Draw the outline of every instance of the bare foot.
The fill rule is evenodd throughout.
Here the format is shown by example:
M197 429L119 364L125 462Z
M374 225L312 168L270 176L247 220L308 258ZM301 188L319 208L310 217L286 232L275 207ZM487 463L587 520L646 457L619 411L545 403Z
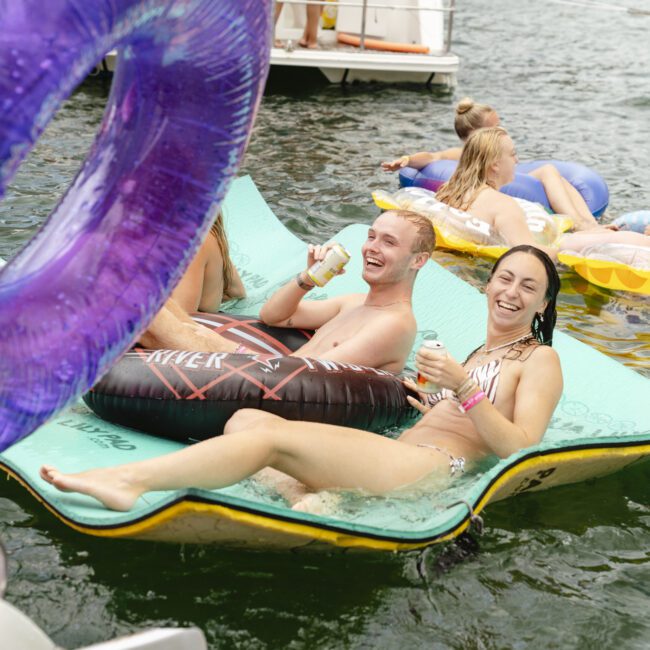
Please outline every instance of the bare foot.
M339 494L327 491L322 492L308 493L292 506L292 510L318 515L329 516L336 512L340 503L341 498Z
M300 39L298 43L298 44L301 48L310 49L317 49L318 45L319 44L315 41L313 42L309 42L302 39Z
M63 492L78 492L93 497L99 501L106 507L113 510L124 511L130 510L143 491L136 487L125 477L124 472L116 468L97 469L75 474L63 474L53 467L48 465L43 465L40 470L41 478Z
M44 465L40 467L39 473L41 478L52 485L54 485L54 476L59 474L58 470L52 466L48 465ZM63 488L57 488L63 491L70 491Z

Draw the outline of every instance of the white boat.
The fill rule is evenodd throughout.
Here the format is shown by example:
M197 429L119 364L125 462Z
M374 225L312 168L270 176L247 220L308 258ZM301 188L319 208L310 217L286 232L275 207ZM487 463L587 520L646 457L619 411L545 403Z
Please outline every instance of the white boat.
M455 0L445 4L444 0L285 0L276 25L274 45L271 50L271 66L278 71L294 67L318 69L330 83L343 83L357 81L376 81L392 83L412 82L454 87L459 63L458 56L450 52ZM311 49L299 46L305 24L307 5L318 5L324 8L319 22L317 48ZM112 50L102 62L102 69L110 72L114 71L117 53ZM348 43L352 41L358 42L357 46Z
M271 49L271 64L277 68L287 66L318 68L331 83L342 83L356 81L415 82L455 86L459 61L458 56L450 52L450 48L455 0L447 4L439 0L285 0L275 31L275 41L279 46ZM306 20L307 4L323 5L324 9L318 32L318 47L313 50L298 46ZM359 40L359 46L348 45L343 40Z

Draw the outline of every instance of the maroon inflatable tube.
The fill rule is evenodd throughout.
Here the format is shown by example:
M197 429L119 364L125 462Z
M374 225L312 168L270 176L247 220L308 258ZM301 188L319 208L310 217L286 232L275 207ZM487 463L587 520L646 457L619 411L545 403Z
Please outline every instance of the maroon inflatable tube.
M201 314L194 318L208 321L214 329L234 340L247 340L251 347L274 347L278 353L243 354L211 353L171 350L133 350L125 355L83 399L97 415L108 421L179 441L201 440L221 434L227 421L236 410L243 408L257 408L294 420L303 420L349 426L377 432L400 427L413 419L418 414L406 401L408 392L398 377L389 372L348 364L286 356L280 349L295 349L304 343L309 333L283 328L270 328L251 318Z
M243 345L252 351L264 354L274 354L287 355L299 348L311 339L314 331L268 326L255 317L222 313L215 314L197 313L191 314L192 318L197 322L211 329L222 336L230 340Z

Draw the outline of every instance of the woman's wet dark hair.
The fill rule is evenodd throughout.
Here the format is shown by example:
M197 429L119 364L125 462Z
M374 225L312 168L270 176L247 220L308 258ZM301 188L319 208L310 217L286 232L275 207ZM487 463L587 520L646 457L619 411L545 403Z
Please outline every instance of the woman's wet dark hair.
M528 253L536 257L544 266L547 278L547 286L545 298L548 302L541 318L536 313L531 324L531 332L538 341L545 345L552 346L553 331L557 320L556 301L560 286L560 279L553 261L545 252L531 245L519 245L510 249L499 258L494 265L490 274L490 280L502 261L513 254L520 252Z

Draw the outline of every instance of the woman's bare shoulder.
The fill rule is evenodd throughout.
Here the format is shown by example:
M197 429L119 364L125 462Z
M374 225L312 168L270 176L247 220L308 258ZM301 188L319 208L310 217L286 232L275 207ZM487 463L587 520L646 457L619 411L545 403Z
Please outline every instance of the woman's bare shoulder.
M559 373L561 376L561 368L560 359L557 351L548 345L543 345L534 339L531 339L515 345L504 355L504 360L509 362L508 367L510 372L514 371L521 376L544 376L548 374L550 376Z
M517 203L509 196L491 187L486 186L481 190L472 203L469 210L471 212L478 212L476 211L488 212L494 215L505 212L510 213L514 210L519 209Z
M510 196L492 188L487 188L490 192L490 200L501 209L514 210L518 212L522 212L521 208L517 202Z
M531 347L526 354L522 355L522 361L526 362L524 365L526 373L539 373L542 377L544 373L553 372L557 372L561 373L561 364L559 355L555 349L548 345L537 344Z

